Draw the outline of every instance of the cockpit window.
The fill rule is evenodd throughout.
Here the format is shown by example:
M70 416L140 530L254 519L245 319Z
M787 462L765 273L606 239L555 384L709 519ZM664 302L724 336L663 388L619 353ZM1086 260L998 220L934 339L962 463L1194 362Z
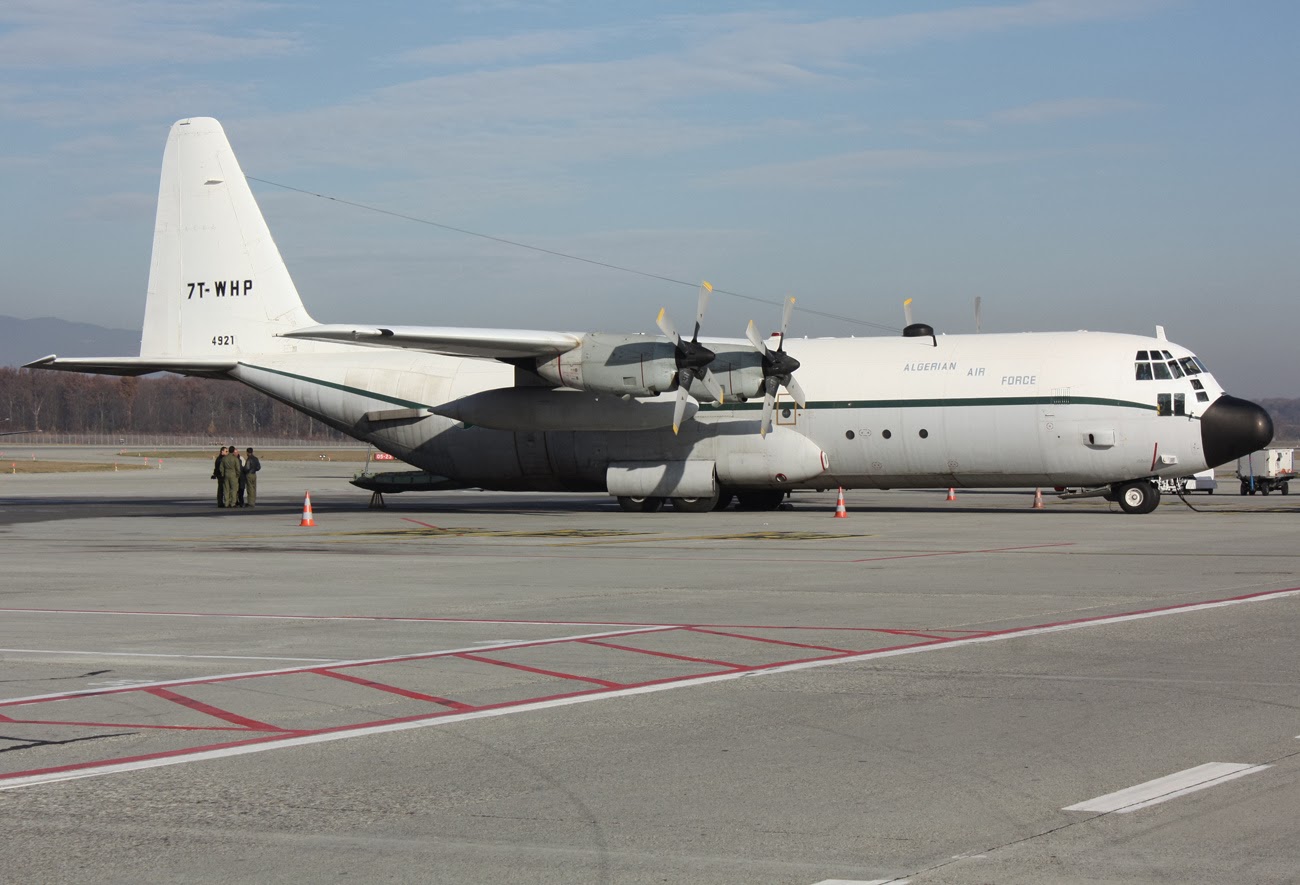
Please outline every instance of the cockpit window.
M1185 375L1177 360L1170 360L1168 363L1168 367L1174 378L1181 378Z
M1137 352L1136 357L1135 356L1136 361L1147 361L1149 358L1148 351L1143 350Z
M1193 357L1184 357L1178 361L1187 376L1198 375L1201 371Z
M1210 370L1208 368L1202 360L1198 357L1192 357L1195 363L1200 369L1203 372L1208 374Z
M1136 362L1136 380L1141 381L1152 380L1151 364L1147 362Z
M1156 362L1152 364L1154 372L1154 376L1156 380L1171 380L1172 376L1168 367L1164 362Z

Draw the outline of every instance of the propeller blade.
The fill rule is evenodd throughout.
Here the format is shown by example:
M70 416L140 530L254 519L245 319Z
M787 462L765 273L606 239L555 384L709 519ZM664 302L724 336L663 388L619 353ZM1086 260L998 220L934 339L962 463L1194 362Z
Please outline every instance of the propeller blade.
M981 308L982 298L977 295L974 301L975 325L975 330L977 334L981 331Z
M763 410L760 427L760 436L764 437L771 430L775 404L775 396L779 383L774 377L765 378Z
M655 323L660 329L676 346L680 347L681 338L672 322L666 315L666 308L661 308Z
M801 387L792 375L787 375L781 380L784 386L791 396L801 408L806 408L807 404L807 399Z
M750 342L759 353L765 356L769 353L764 341L760 336L754 323L751 319L746 329L746 336Z
M795 301L795 297L788 297L784 306L781 329L781 340L778 350L783 346L786 334L794 307Z
M717 381L715 377L709 369L705 368L703 375L697 377L704 389L720 404L725 403L725 394L724 389Z
M703 281L701 285L697 309L697 313L692 341L696 341L702 325L702 321L706 310L713 287L709 282Z
M910 297L903 302L905 321L905 325L909 326L913 324L913 319L911 306L913 299Z
M683 420L689 395L688 386L691 375L688 370L682 370L679 376L679 385L674 406L673 425L673 431L675 435L679 433L680 426Z

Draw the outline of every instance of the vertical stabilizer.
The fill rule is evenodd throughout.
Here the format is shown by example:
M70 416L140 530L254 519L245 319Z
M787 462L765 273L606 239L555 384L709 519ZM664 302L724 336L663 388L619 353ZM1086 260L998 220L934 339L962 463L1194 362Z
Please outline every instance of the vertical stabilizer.
M315 324L305 310L221 125L213 118L191 118L174 123L165 147L141 346L141 357L193 357L218 358L294 349L276 334Z

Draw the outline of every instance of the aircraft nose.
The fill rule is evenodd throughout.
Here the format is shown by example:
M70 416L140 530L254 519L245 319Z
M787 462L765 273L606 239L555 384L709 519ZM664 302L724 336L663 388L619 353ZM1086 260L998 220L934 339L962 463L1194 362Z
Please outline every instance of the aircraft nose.
M1224 394L1214 401L1201 416L1201 428L1202 444L1207 466L1218 466L1263 448L1273 439L1274 427L1271 417L1261 406L1243 399Z

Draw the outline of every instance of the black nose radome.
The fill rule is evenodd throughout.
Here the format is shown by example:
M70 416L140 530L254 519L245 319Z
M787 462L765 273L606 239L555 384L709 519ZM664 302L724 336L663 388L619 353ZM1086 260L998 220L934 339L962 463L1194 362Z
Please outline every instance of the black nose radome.
M1225 394L1216 399L1201 416L1201 432L1203 449L1207 465L1218 466L1263 448L1273 439L1274 425L1267 411L1255 403Z

